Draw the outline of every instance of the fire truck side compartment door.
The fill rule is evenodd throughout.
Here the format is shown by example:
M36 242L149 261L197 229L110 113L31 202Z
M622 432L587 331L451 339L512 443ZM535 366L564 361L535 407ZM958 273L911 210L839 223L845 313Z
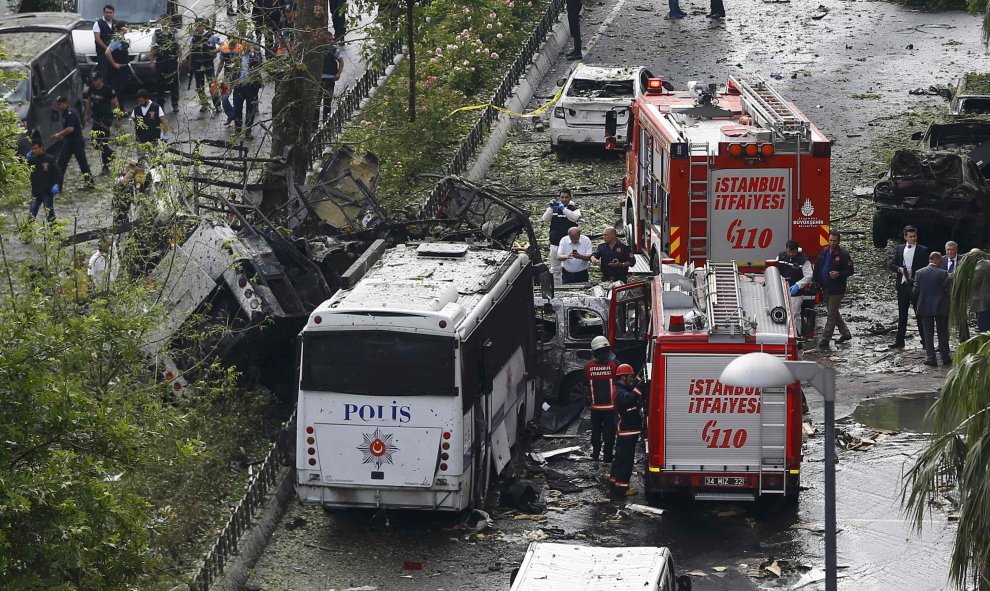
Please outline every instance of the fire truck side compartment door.
M791 169L752 168L748 169L717 169L711 171L709 181L709 261L737 261L741 263L760 263L776 256L785 241L791 237Z

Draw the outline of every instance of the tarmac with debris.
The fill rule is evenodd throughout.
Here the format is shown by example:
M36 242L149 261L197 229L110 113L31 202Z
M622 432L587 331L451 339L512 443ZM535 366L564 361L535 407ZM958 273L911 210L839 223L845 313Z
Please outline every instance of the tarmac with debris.
M908 111L932 112L944 104L940 97L908 94L918 87L952 83L962 72L982 67L986 56L980 42L980 17L957 12L925 13L885 3L830 0L769 1L727 6L728 20L719 23L704 19L707 3L681 3L690 16L682 21L665 21L666 5L642 0L586 2L583 20L587 63L641 64L681 88L690 80L722 82L729 72L750 72L774 78L774 84L835 141L832 159L832 219L858 267L843 312L856 339L825 354L810 350L805 358L833 365L838 371L838 541L840 589L928 591L946 588L949 555L955 531L951 493L933 511L922 532L912 531L900 506L901 476L924 443L922 416L937 394L945 369L926 369L913 321L907 350L888 351L896 315L892 276L885 267L890 252L871 248L869 230L873 204L855 188L872 186L894 141L910 122L922 131L928 120L907 115ZM790 510L721 503L680 503L646 507L642 495L622 500L608 498L604 486L607 470L591 461L587 420L574 425L568 437L535 440L530 451L547 451L578 445L581 450L552 457L544 466L528 460L521 475L545 492L546 514L531 515L503 507L490 510L491 521L479 532L465 526L457 517L413 512L331 511L292 505L249 581L253 589L316 589L505 590L530 541L545 539L600 545L667 545L673 551L677 572L691 575L696 590L824 589L822 403L812 390L799 506ZM596 151L551 155L545 121L520 120L487 181L534 194L530 205L535 219L561 186L573 187L584 214L586 232L594 234L614 221L615 191L621 191L622 160ZM570 64L561 57L529 106L534 109L554 94L556 79L567 75Z

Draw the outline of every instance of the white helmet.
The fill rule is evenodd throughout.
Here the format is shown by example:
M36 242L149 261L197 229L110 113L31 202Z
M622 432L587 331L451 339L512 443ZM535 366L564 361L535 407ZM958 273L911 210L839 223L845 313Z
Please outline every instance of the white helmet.
M610 344L607 338L603 336L596 336L591 343L591 349L594 350L610 347Z

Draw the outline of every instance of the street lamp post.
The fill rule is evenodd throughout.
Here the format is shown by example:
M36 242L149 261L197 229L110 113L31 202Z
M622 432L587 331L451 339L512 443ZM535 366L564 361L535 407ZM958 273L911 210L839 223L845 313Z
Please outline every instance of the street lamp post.
M783 387L795 382L808 382L824 397L825 445L825 573L826 591L837 591L836 512L836 496L835 473L836 461L834 424L835 418L835 370L809 361L788 361L763 352L754 352L735 358L722 372L719 379L723 384L739 387Z

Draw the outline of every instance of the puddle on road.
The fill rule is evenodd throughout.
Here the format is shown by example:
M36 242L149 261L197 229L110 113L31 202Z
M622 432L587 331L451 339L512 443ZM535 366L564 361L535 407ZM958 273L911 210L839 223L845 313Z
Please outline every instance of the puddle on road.
M877 398L864 401L852 413L851 418L858 423L871 428L899 431L924 432L924 416L938 398L938 392L918 392L901 395Z

